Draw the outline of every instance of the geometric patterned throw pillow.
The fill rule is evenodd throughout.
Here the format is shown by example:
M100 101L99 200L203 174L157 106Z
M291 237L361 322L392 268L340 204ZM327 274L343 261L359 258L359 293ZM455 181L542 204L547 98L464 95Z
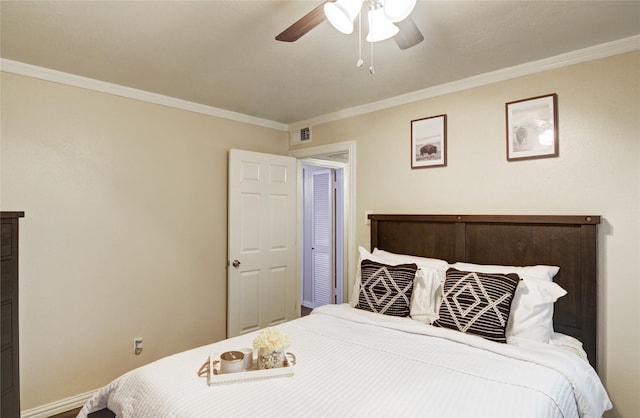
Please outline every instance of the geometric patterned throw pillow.
M519 276L515 273L503 274L467 272L449 268L446 273L446 277L443 287L443 297L439 311L439 317L432 325L452 329L467 333L474 334L495 342L506 343L505 332L515 291L520 280Z
M392 266L366 259L361 261L361 284L357 308L368 311L387 315L405 317L410 315L410 303L417 266L416 264L405 264Z

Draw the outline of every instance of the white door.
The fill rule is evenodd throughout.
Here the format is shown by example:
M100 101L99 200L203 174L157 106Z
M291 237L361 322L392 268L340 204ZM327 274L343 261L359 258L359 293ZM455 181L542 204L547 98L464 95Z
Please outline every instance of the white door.
M298 285L296 275L296 229L297 225L296 186L296 158L237 150L230 150L229 157L228 212L228 294L227 337L232 337L299 317Z
M311 211L311 266L313 293L313 307L334 303L334 294L335 282L333 248L334 237L333 214L333 194L334 188L333 173L332 169L323 169L312 172L312 185L313 201Z

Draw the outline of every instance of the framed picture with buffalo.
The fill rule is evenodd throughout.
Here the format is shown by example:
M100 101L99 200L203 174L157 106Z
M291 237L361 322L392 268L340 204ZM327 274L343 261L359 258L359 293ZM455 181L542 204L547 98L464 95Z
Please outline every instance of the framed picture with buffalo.
M411 169L434 167L442 167L447 165L446 146L447 148L447 115L443 114L414 120L411 121Z
M507 130L506 134L507 150L507 161L513 161L540 158L558 157L559 149L557 114L557 94L548 95L535 97L506 103L506 116Z

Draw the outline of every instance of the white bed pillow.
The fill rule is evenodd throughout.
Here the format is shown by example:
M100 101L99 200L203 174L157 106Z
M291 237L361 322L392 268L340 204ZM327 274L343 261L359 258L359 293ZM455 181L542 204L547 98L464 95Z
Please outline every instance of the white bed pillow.
M423 267L437 269L442 269L446 272L449 266L447 261L439 259L394 253L374 248L372 255L387 258L385 259L392 260L398 264L413 263L417 264L419 267Z
M487 273L516 273L523 279L517 287L512 305L506 332L507 339L514 337L548 343L553 332L553 314L555 301L568 293L561 287L552 281L554 276L559 271L559 267L539 265L533 266L511 266L483 265L459 262L452 265L453 268L464 271Z
M350 302L351 306L355 307L358 302L361 283L361 274L360 269L361 261L366 259L381 263L390 265L409 264L414 263L418 265L411 301L410 316L414 319L418 320L431 324L437 317L437 311L440 304L441 297L441 288L448 266L447 262L443 260L434 259L390 253L385 251L374 249L374 253L370 253L364 248L359 246L359 261Z
M359 295L361 284L361 264L362 260L367 259L373 260L371 253L363 247L359 245L358 249L359 253L359 258L358 262L352 291L351 296L349 302L352 307L356 306L359 300Z
M456 262L450 266L462 271L475 271L485 273L500 273L504 274L509 273L515 273L524 279L525 277L548 281L553 281L553 277L558 273L560 267L554 266L541 265L527 266L516 266L494 265L476 264L460 262Z
M541 342L547 343L553 333L553 320L554 304L558 298L565 296L567 292L554 282L548 282L530 278L523 278L515 293L512 309L506 332L507 338L512 337L524 338Z

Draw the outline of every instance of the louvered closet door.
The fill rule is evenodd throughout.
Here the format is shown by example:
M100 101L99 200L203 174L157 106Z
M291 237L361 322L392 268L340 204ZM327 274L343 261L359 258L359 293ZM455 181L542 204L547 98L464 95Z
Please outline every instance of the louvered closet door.
M312 264L313 302L315 308L333 302L334 282L333 237L333 174L331 169L315 171L312 175L313 201L311 226L312 232Z

